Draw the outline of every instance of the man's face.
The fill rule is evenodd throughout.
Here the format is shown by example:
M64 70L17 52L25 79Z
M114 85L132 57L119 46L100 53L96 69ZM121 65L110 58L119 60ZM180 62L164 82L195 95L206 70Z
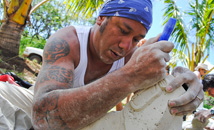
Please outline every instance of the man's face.
M213 97L214 97L214 88L209 87L207 90L208 94Z
M205 75L206 71L205 69L200 69L202 68L199 69L200 75L204 76L202 75Z
M98 35L94 37L95 44L94 45L95 50L99 57L103 62L107 64L111 64L115 61L123 57L128 55L142 38L144 38L147 32L146 28L140 23L136 21L127 18L117 17L108 18L104 17L99 29L99 33Z

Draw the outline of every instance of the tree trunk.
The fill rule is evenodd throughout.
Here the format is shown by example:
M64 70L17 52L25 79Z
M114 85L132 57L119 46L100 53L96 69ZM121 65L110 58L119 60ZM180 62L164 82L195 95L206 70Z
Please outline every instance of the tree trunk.
M6 21L8 22L3 22L0 29L0 52L1 50L0 55L2 55L8 57L13 57L19 55L19 47L20 43L21 35L23 31L25 26L24 25L20 25L17 23L10 21Z

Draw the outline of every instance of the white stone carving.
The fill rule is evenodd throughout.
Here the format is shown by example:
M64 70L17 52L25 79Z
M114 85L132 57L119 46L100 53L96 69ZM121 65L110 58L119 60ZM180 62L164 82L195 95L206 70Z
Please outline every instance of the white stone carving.
M183 94L185 91L182 86L177 89L172 93L167 93L165 92L165 88L168 84L174 77L170 75L164 79L153 86L148 88L149 89L139 91L133 96L130 102L126 105L122 111L111 112L106 114L105 116L95 122L84 128L81 130L182 130L182 116L174 116L169 113L168 104L168 100L171 99L176 98Z

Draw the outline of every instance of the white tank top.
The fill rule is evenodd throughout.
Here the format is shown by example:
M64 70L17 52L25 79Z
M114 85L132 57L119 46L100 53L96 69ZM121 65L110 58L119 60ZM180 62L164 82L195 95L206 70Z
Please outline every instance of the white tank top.
M90 27L79 27L79 26L77 27L75 26L77 34L80 44L80 61L77 67L75 68L74 73L74 77L73 81L75 89L76 88L82 86L84 86L85 85L84 80L86 70L88 62L87 53L87 48L88 40L90 29ZM125 59L124 57L114 62L111 68L108 73L110 73L122 67L123 66L124 66Z

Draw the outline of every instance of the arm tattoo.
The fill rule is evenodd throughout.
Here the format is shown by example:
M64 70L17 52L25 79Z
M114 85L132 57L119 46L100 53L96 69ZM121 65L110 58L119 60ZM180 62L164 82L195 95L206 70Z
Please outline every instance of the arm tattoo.
M65 40L61 39L56 39L56 38L54 39L50 42L52 43L47 45L47 49L44 52L44 56L46 60L45 61L50 64L52 64L56 61L62 57L64 57L68 55L70 51L69 46L69 45Z
M34 124L38 126L41 126L39 125L48 123L48 129L52 130L67 129L68 129L66 124L63 120L60 115L60 110L59 112L58 105L59 95L55 93L49 93L47 97L43 98L39 101L40 103L35 104L33 110L34 108L34 115L37 115L32 117L34 117Z
M46 81L53 80L63 83L68 83L72 85L73 81L73 72L70 70L68 70L65 68L57 66L50 66L52 67L48 68L47 73L44 74L40 79L40 83L42 83Z

